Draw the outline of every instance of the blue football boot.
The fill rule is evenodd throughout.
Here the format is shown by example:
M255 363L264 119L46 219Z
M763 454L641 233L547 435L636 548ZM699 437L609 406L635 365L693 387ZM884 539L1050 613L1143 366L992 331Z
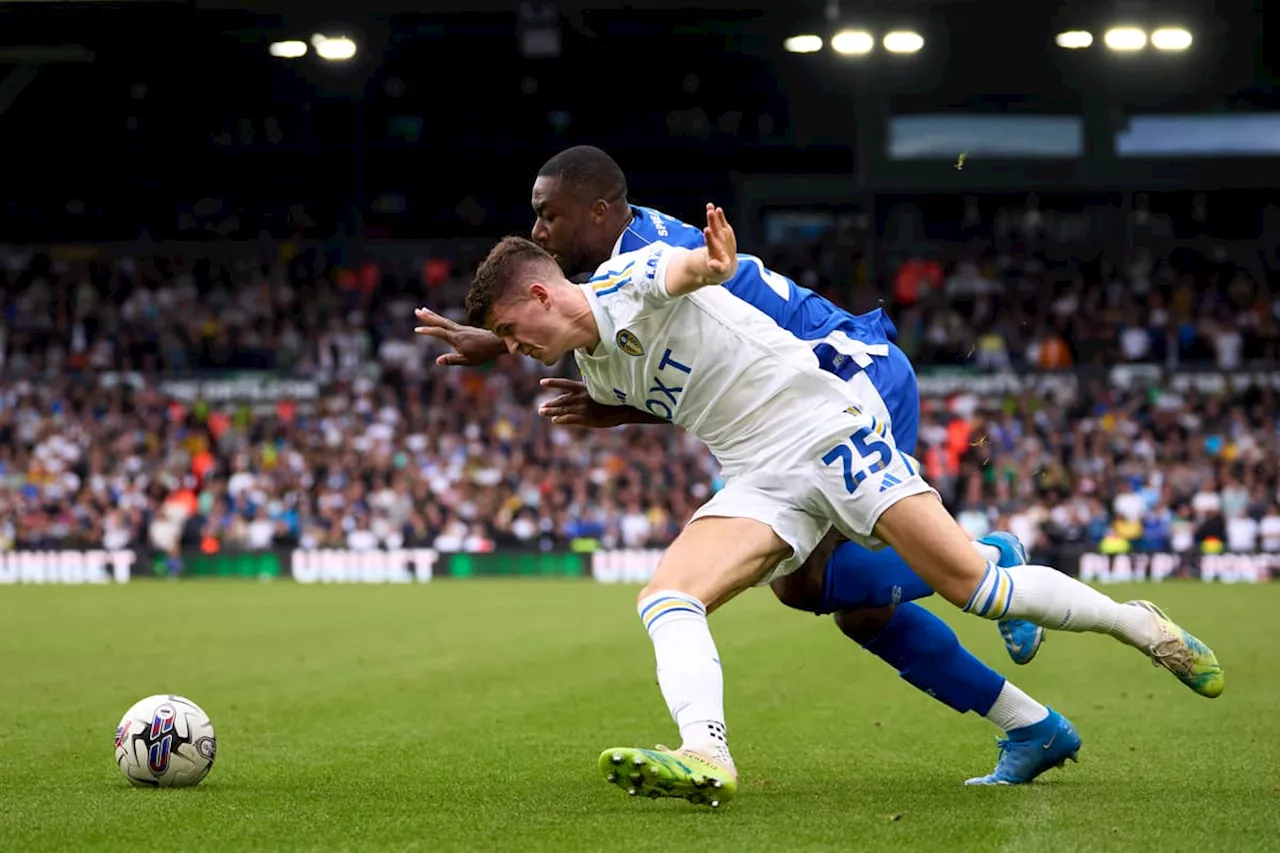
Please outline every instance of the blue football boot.
M1028 783L1047 770L1064 765L1067 760L1076 761L1082 740L1072 724L1056 711L1049 709L1049 716L1040 722L1008 732L1007 738L998 741L1000 755L994 771L990 775L968 779L965 785L1015 785Z
M1009 655L1015 664L1022 665L1031 662L1037 654L1045 635L1045 628L1022 619L1009 618L999 620L997 625ZM997 565L1005 568L1027 564L1028 560L1025 548L1019 539L1011 533L998 531L985 536L978 540L982 544L997 548L1001 554Z

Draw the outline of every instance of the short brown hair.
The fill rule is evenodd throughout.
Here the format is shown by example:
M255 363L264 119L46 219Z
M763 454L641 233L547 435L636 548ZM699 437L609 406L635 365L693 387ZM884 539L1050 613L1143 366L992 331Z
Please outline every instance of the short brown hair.
M486 328L491 309L513 286L527 281L532 273L560 274L560 270L552 256L531 241L523 237L509 236L497 243L479 267L465 299L464 306L468 324Z

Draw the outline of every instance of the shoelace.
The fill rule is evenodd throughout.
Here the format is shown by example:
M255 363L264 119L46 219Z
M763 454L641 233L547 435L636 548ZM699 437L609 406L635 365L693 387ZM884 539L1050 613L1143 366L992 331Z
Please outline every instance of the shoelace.
M1191 674L1194 664L1194 657L1188 647L1178 637L1169 636L1155 643L1151 648L1152 663L1156 666L1163 666L1173 672L1181 674Z
M654 750L672 755L684 755L691 758L697 758L703 761L708 761L707 758L696 753L686 753L680 750L673 750L666 746L661 744L655 744Z
M992 772L988 777L997 777L1005 763L1006 758L1009 754L1009 750L1013 743L1012 739L1006 739L996 738L996 742L999 750L999 753L996 765Z

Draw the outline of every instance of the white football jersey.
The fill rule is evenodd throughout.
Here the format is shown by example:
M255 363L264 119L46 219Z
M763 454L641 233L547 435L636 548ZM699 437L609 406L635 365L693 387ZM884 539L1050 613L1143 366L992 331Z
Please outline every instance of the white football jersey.
M789 457L788 450L805 447L809 429L833 410L860 403L850 386L819 367L814 351L756 308L720 287L706 287L684 297L670 297L665 286L666 266L673 252L681 251L661 242L640 250L620 255L600 266L591 281L582 285L600 331L601 342L595 352L575 351L575 358L593 399L608 405L629 405L679 425L705 442L718 460L726 476L734 476Z

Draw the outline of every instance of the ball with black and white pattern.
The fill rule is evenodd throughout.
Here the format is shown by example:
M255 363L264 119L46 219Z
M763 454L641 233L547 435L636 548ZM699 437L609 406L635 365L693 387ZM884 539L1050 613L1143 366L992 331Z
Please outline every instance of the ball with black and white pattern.
M176 695L158 694L140 700L126 712L117 729L115 740L116 761L121 772L132 785L140 787L189 787L197 785L211 770L216 754L216 739L213 726L207 714L191 700Z

